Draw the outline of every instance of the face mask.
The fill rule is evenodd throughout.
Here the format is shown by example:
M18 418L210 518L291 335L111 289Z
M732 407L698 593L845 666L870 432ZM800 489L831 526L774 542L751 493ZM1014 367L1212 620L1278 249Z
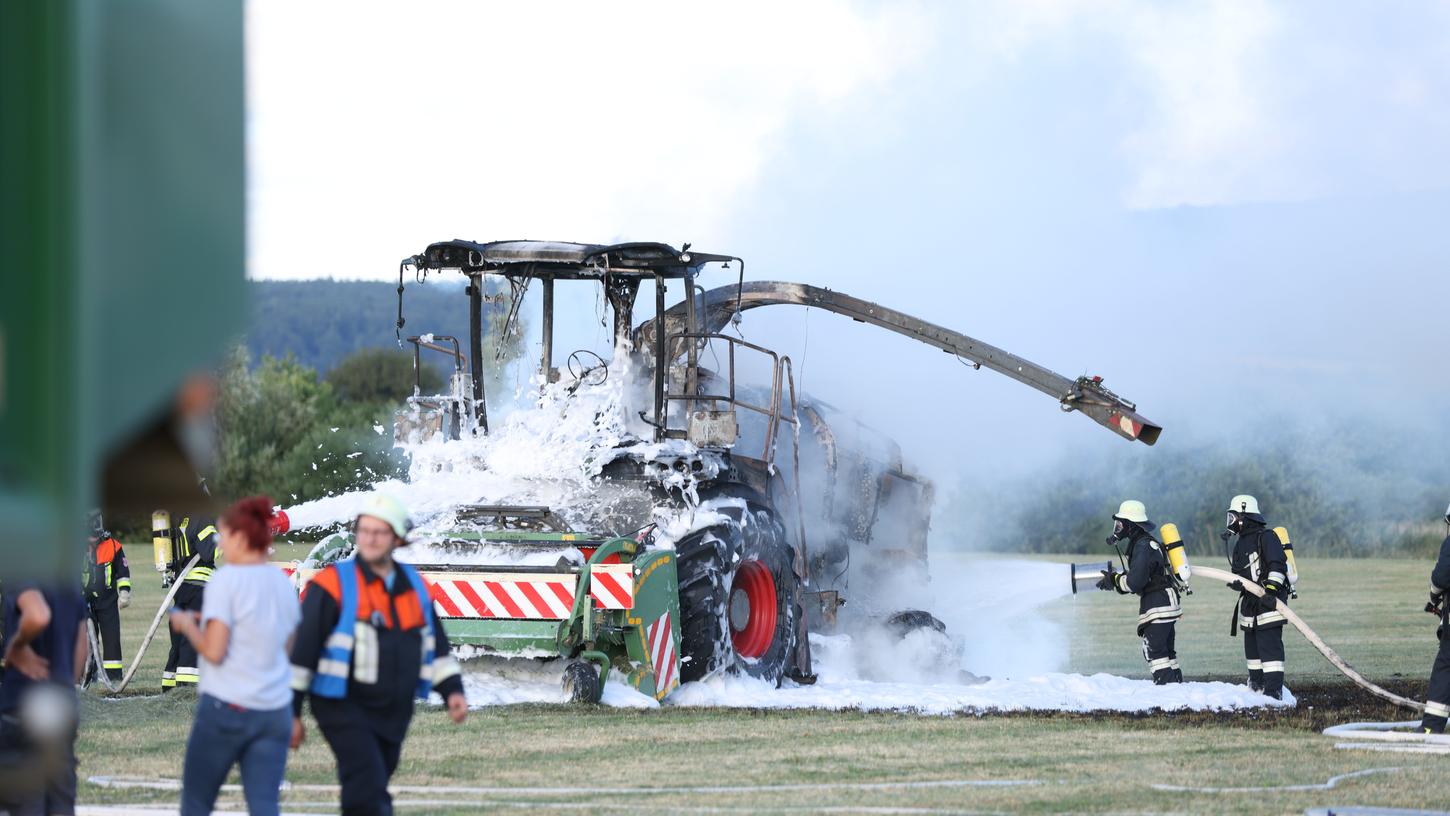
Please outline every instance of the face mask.
M1226 515L1226 529L1230 530L1234 530L1238 524L1239 518L1237 513L1230 511Z

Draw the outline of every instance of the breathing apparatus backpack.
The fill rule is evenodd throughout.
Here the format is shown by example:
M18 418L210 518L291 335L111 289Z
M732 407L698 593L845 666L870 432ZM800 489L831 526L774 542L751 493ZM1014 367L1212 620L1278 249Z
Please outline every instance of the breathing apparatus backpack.
M159 510L152 513L153 560L156 571L162 575L162 586L167 589L175 579L176 557L174 537L169 511Z
M1286 527L1280 526L1273 529L1282 544L1287 564L1287 576L1289 584L1291 598L1298 598L1297 592L1298 574L1293 547Z
M1172 523L1166 523L1160 529L1164 548L1168 561L1168 576L1177 591L1185 595L1192 595L1192 590L1188 582L1191 575L1191 567L1188 561L1185 548L1177 527Z

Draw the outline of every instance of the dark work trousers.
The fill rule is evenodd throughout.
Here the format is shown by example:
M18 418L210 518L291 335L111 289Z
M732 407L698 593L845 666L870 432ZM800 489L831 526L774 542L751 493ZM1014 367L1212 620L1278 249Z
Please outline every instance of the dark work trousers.
M1258 690L1275 699L1282 699L1285 653L1282 636L1283 630L1282 624L1268 627L1255 627L1242 630L1245 655L1251 688Z
M321 699L315 696L311 697L313 714L336 759L338 779L341 787L341 808L343 816L389 816L393 813L391 797L387 789L389 781L399 762L402 744L378 733L367 710L348 699L338 700Z
M113 591L108 598L104 597L88 600L91 620L95 623L98 638L101 645L102 666L112 684L121 681L124 671L120 634L120 617L117 596Z
M196 650L182 634L173 631L171 637L171 647L162 677L162 690L166 691L179 685L195 689L199 681L198 656ZM174 597L174 605L184 610L200 612L202 608L204 589L204 585L187 582L183 584Z
M1439 648L1433 666L1429 684L1425 714L1422 721L1422 728L1432 733L1444 733L1447 726L1447 717L1450 717L1450 630L1442 628Z
M1150 623L1146 628L1142 637L1144 656L1148 663L1154 682L1159 685L1180 682L1182 678L1175 649L1175 622Z

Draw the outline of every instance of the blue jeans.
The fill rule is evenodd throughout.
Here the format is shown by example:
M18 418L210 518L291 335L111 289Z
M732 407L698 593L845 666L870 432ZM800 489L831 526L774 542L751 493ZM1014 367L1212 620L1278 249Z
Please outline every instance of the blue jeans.
M276 816L279 812L279 790L284 778L292 718L291 706L269 711L236 708L210 695L201 695L184 760L181 816L210 816L219 791L232 766L239 763L246 804L251 816Z

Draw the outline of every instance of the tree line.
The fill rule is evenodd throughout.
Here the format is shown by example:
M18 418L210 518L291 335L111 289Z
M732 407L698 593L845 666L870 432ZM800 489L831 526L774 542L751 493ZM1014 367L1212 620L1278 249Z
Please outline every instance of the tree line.
M298 281L249 281L253 317L244 343L250 359L258 363L267 357L282 358L289 356L324 375L349 355L366 348L399 347L399 334L403 338L429 333L455 336L465 343L469 333L467 301L461 281L446 279L420 284L407 280L404 304L405 326L397 330L398 297L396 284L376 281L338 281L321 279ZM495 281L488 282L486 291L485 336L500 336L507 307ZM450 364L443 355L424 355L429 364L445 374Z

